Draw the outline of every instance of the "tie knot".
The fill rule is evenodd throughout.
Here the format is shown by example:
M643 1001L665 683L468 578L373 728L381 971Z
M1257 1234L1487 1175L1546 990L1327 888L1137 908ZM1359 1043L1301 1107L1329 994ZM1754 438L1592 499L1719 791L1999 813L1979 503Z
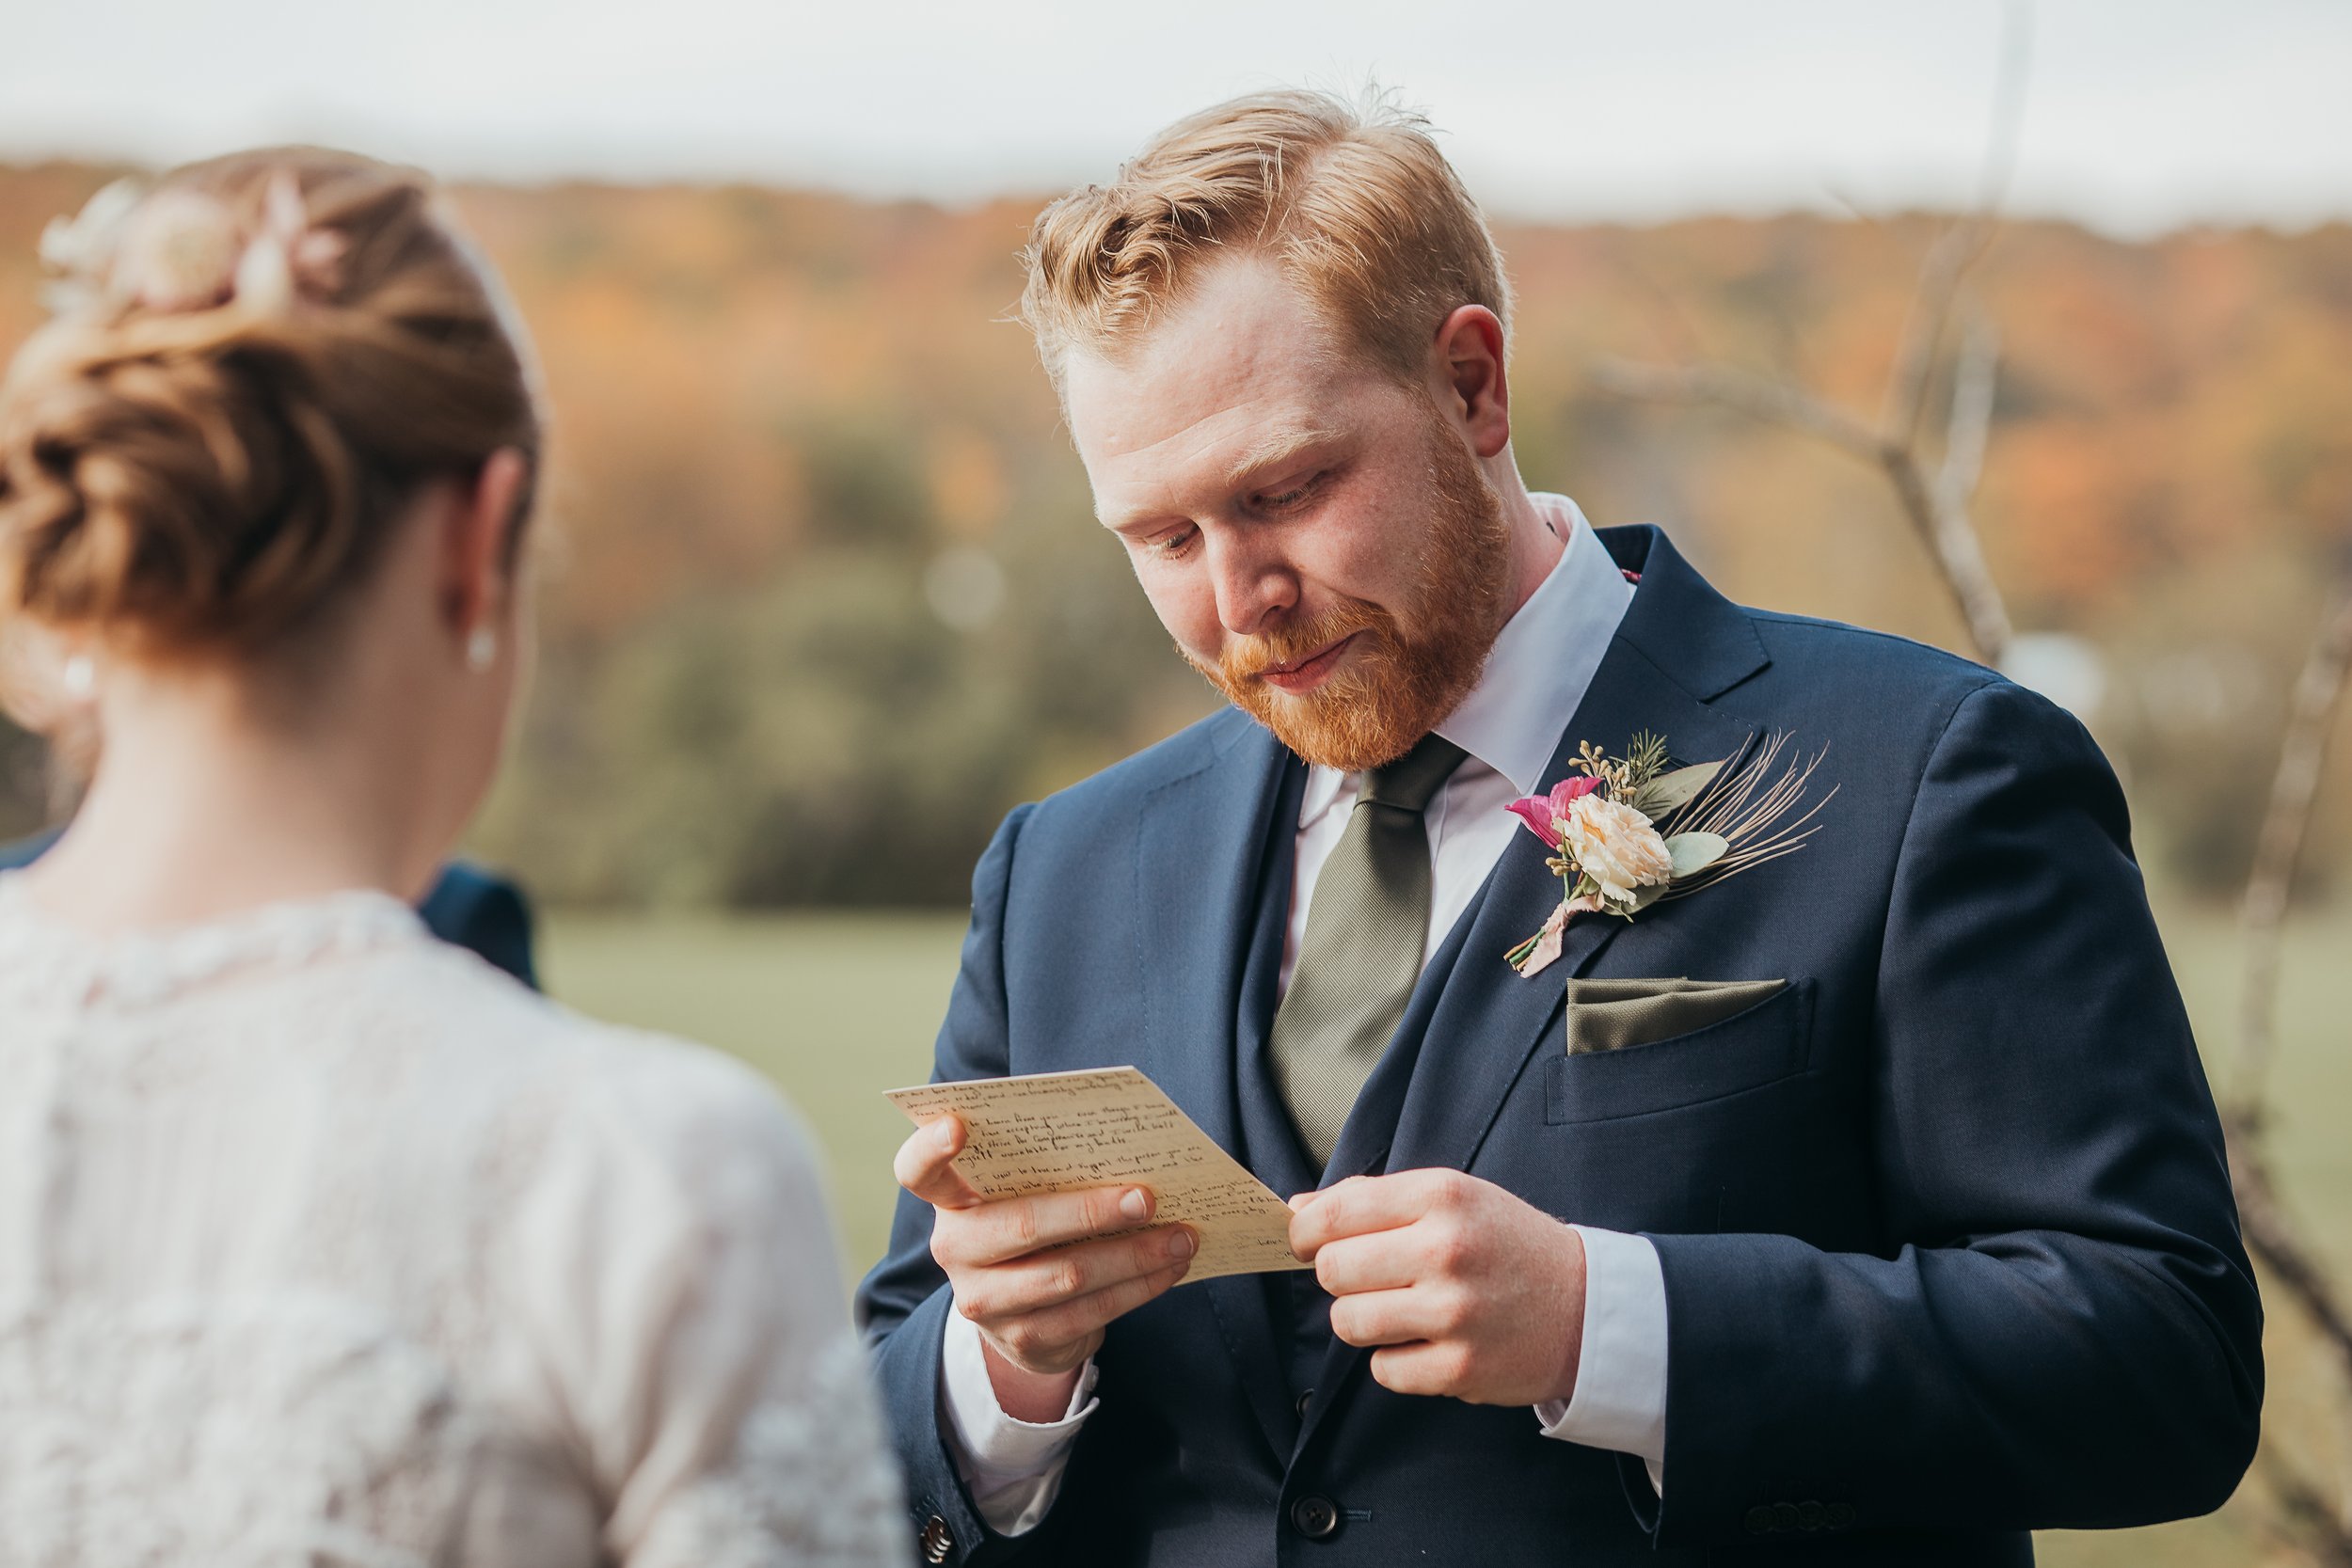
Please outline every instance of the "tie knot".
M1368 771L1361 789L1361 800L1417 813L1423 811L1428 801L1467 755L1464 750L1432 732L1416 744L1406 755L1391 763Z

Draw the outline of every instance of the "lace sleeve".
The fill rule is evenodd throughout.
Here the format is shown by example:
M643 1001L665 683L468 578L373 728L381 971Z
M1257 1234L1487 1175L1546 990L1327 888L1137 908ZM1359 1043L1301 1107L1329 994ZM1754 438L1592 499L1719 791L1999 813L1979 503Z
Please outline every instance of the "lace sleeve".
M537 1354L550 1370L607 1507L606 1546L628 1568L736 1568L867 1564L906 1555L904 1512L861 1350L849 1325L832 1231L806 1137L765 1085L733 1062L664 1046L660 1073L623 1073L599 1095L594 1115L566 1118L592 1135L552 1164L524 1232L538 1239L540 1256L517 1258L536 1302Z
M861 1343L845 1328L811 1360L798 1387L772 1387L754 1405L737 1430L728 1458L671 1491L624 1560L632 1568L767 1568L771 1565L868 1565L898 1560L908 1548L898 1484L884 1456L883 1437Z

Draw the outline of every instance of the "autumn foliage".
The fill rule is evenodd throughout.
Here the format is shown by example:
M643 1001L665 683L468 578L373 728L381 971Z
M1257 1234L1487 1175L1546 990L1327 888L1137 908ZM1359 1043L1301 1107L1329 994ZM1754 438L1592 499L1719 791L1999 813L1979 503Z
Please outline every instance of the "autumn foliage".
M1094 527L1081 472L1025 332L1008 321L1031 201L954 210L743 187L466 189L460 205L507 276L538 340L556 412L555 465L536 694L511 769L474 842L552 898L608 903L954 903L1001 812L1101 767L1205 710L1212 698L1169 650L1114 545ZM2191 233L2128 245L2059 225L2014 226L1974 275L2005 348L1978 521L2021 630L2075 632L2100 651L2108 679L2090 719L2132 786L2145 849L2166 869L2225 887L2242 873L2253 832L2247 783L2266 768L2291 673L2352 523L2352 231ZM1597 522L1658 521L1735 597L1961 646L1961 627L1877 477L1836 453L1728 414L1641 407L1605 395L1586 372L1601 356L1720 360L1787 372L1871 416L1932 223L1786 217L1630 229L1505 227L1501 236L1521 303L1513 367L1516 451L1532 482L1575 495ZM38 319L34 237L111 172L56 166L0 171L0 344L12 346ZM43 808L22 737L0 744L0 833L33 825ZM2340 801L2320 825L2317 863L2343 863L2352 817Z

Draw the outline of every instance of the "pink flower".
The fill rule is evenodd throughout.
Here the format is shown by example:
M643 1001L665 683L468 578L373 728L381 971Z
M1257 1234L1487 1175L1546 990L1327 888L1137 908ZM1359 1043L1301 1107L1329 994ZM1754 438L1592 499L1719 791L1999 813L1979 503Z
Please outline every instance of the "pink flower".
M246 245L234 271L230 295L242 305L261 314L283 314L298 297L326 298L337 288L339 265L345 249L345 238L334 230L311 228L299 187L292 174L282 170L274 175L266 188L262 227Z
M1591 776L1574 776L1561 781L1548 794L1522 798L1510 803L1507 809L1521 818L1524 825L1552 849L1560 849L1571 803L1598 788L1601 780Z

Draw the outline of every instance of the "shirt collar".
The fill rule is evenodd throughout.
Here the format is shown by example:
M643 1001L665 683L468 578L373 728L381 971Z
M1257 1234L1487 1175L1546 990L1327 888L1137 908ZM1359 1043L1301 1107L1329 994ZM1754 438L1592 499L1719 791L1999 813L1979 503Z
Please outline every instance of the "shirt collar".
M1565 496L1538 493L1532 498L1567 542L1552 570L1499 634L1478 683L1437 732L1507 778L1521 794L1531 794L1582 701L1634 591L1574 502Z
M1531 498L1566 544L1548 577L1499 633L1477 685L1437 731L1510 782L1521 795L1533 793L1587 689L1634 592L1576 504L1565 496L1536 492ZM1310 825L1330 809L1354 776L1318 766L1311 768L1301 801L1300 826Z

